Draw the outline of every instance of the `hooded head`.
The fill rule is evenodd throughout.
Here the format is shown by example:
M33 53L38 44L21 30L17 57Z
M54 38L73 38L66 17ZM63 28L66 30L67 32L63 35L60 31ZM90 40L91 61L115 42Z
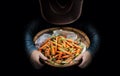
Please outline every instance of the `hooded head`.
M72 23L78 19L80 17L82 9L83 0L39 0L40 4L40 8L42 16L47 22L58 25L63 25Z

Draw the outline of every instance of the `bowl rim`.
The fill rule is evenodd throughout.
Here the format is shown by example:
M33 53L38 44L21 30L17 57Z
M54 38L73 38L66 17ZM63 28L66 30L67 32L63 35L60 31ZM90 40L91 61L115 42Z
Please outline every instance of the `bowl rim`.
M89 47L90 43L90 41L87 35L82 31L72 27L53 27L55 28L50 28L39 31L34 37L33 40L35 42L39 36L40 36L45 33L49 31L58 30L59 29L72 31L79 34L83 35L85 39L87 44L86 44L83 42L81 42L83 46L84 44L84 47L80 55L85 52L88 47ZM67 67L72 66L78 63L79 63L79 61L71 63L71 64L57 65L51 64L51 63L47 61L43 61L45 62L45 64L55 67L62 67L60 68L65 67Z

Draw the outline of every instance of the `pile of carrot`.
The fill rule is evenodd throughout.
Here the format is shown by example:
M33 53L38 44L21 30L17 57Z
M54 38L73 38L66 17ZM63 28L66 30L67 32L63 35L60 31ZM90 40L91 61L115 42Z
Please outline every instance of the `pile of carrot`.
M63 65L64 64L72 63L72 60L81 53L82 49L82 48L77 41L73 41L72 39L69 39L64 36L53 36L47 39L46 40L43 44L44 45L40 46L38 50L44 54L49 60L57 64Z

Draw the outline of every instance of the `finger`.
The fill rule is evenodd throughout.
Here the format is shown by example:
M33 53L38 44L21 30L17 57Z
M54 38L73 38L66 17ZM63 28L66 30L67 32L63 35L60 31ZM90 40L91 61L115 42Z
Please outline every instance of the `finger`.
M36 65L40 66L44 65L40 62L39 58L40 59L39 55L38 57L37 55Z
M85 68L87 64L88 63L84 63L84 62L80 64L79 67L81 68Z
M80 69L81 67L82 69L84 65L84 61L83 60L81 64L79 64Z
M39 69L41 68L45 65L43 64L39 61L39 58L38 58L35 64L35 66L38 70Z
M44 60L47 60L47 56L46 58L40 51L40 53L39 57Z
M78 61L82 59L82 55L80 55L73 60Z
M88 66L90 63L90 61L85 61L83 65L79 66L83 68L84 68Z

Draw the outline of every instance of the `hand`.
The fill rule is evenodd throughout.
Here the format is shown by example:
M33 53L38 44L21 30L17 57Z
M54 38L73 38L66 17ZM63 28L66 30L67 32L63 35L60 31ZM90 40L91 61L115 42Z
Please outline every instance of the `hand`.
M30 58L31 62L36 69L39 69L43 67L44 66L40 61L39 59L42 58L40 59L47 60L47 59L42 53L37 50L34 50L31 55Z
M88 63L89 65L92 60L92 56L89 51L85 51L84 53L79 55L79 56L75 58L75 61L79 61L82 60L82 62L78 65L80 68L84 68L88 66Z

